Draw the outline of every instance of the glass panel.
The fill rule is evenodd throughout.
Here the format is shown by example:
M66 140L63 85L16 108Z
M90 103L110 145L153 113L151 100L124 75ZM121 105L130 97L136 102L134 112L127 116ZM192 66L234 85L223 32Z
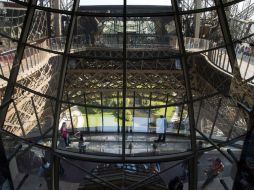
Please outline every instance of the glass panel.
M118 130L118 118L117 116L118 112L117 110L107 109L103 109L103 126L104 124L103 132L117 132Z
M4 97L5 91L5 89L2 89L0 92L0 104L2 104L2 101ZM6 86L7 85L7 81L6 81L2 79L0 79L1 86Z
M0 32L1 34L5 35L14 39L19 39L22 30L24 19L25 21L26 9L27 11L26 7L24 7L18 4L11 2L1 2L0 22L1 23ZM12 8L15 7L16 7L16 9Z
M187 106L183 105L185 106L181 106L179 110L180 114L180 119L181 119L178 125L178 129L180 134L182 134L189 135L190 133L190 128L189 117L188 110Z
M39 0L38 2L37 0L37 5L43 7L48 7L54 9L67 10L71 11L69 10L72 10L73 2L73 0L56 1L47 1Z
M232 69L229 59L228 54L225 48L219 48L221 49L212 50L206 53L207 56L212 63L221 69L229 73L232 73Z
M177 39L176 35L176 31L173 17L132 17L128 19L126 25L127 38L128 58L132 58L136 52L131 52L136 48L145 48L148 50L151 48L170 48L171 51L164 49L158 49L158 54L154 53L155 49L153 49L153 53L148 51L144 52L142 56L143 57L137 56L137 58L144 58L143 56L147 56L152 57L156 55L168 57L171 55L173 50L178 50L178 46L177 48L176 44ZM121 29L124 23L120 23Z
M171 1L164 0L154 1L138 0L140 1L131 0L127 0L127 14L139 13L148 14L165 13L173 12L172 11Z
M216 150L212 150L212 154L209 152L202 153L199 155L198 170L198 188L202 188L211 189L219 188L224 189L223 185L222 185L221 181L224 181L226 185L229 189L232 189L233 185L234 177L236 173L236 166L229 162L221 153Z
M95 2L92 0L80 0L80 5L85 5L83 6L92 5L122 5L123 3L123 1L119 0L112 0L114 1L108 0L99 0Z
M230 138L231 139L233 139L239 136L243 135L247 133L247 127L249 119L248 115L245 110L244 110L240 108L239 107L239 111L238 109L237 112L238 116L236 117L235 122L233 126L232 132Z
M87 131L89 130L88 127L86 111L86 107L77 106L73 106L72 108L71 106L71 112L74 128L75 128L79 131ZM70 114L69 112L65 114Z
M150 115L149 120L149 132L156 132L156 128L157 128L156 124L156 120L161 117L161 116L165 118L165 108L159 108L157 109L152 109L149 111ZM168 124L167 125L168 127Z
M87 47L91 47L95 46L98 47L102 47L107 46L107 42L109 41L105 41L103 34L108 22L116 18L106 17L105 17L102 21L101 18L94 17L90 17L80 16L78 17L77 18L77 27L75 27L74 35L72 41L72 46L73 50L75 47L75 51L80 52L86 50L83 48ZM107 23L107 19L109 20Z
M103 131L102 122L102 114L101 109L93 108L88 108L88 115L89 127L90 131L101 132Z
M161 163L160 166L161 170L166 170L166 172L161 175L165 178L164 181L168 184L168 188L171 189L177 187L182 188L188 190L189 176L189 167L188 160L184 160L186 161L175 162L171 162ZM171 168L167 170L166 169L166 168Z
M195 103L194 104L194 114L196 122L196 128L203 133L206 137L210 138L212 134L211 134L215 127L216 122L218 118L218 114L216 117L217 111L221 106L220 103L220 97L216 97L216 96L211 98L202 100ZM197 132L197 136L200 136L199 132L198 134Z
M33 17L31 29L28 38L27 42L32 45L51 50L62 52L64 51L66 42L66 37L70 19L70 15L61 14L57 13L50 13L40 10L36 10L35 12L35 16ZM48 14L50 14L53 21L49 18Z
M106 14L115 13L122 13L123 9L122 4L123 6L123 1L121 0L99 0L95 2L96 1L90 0L80 0L80 4L79 11L82 12L102 13L108 13Z
M148 119L149 113L148 115L149 111L150 110L142 109L135 109L135 113L133 114L135 114L133 118L133 132L148 132L149 122L149 117Z
M53 101L33 94L19 88L15 88L15 95L12 97L15 99L10 105L8 109L7 115L5 119L4 129L16 135L21 137L28 138L32 141L35 141L46 146L51 146L52 128L54 120L53 115Z
M24 121L22 121L19 114L20 114L20 112L17 107L16 109L14 106L14 103L16 106L17 101L9 105L8 111L5 119L4 126L3 128L7 131L8 131L18 136L20 136L25 137L27 133L31 132L30 131L30 128L26 129L28 130L27 132L25 127L24 129L23 125ZM24 102L20 102L23 103L24 105ZM21 98L23 97L21 96L20 96ZM21 118L23 116L22 114Z
M36 187L46 189L44 190L49 190L50 184L50 168L51 170L50 156L49 152L42 149L36 147L30 146L22 141L16 139L10 136L2 135L1 136L4 143L4 147L8 158L10 159L9 163L9 167L13 184L15 189L19 187L19 188L23 190L28 189L32 189Z
M230 65L228 61L229 60L226 51L219 49L220 50L215 50L207 52L207 54L201 54L193 56L189 56L187 60L194 72L190 74L190 79L191 83L192 93L194 100L199 97L200 97L213 94L217 92L217 91L224 92L228 91L230 88L231 81L231 77L228 73L232 72ZM196 72L200 78L197 80L195 80L197 75L193 73ZM208 72L210 73L212 74L208 74Z
M226 100L222 101L222 105L220 109L219 108L219 113L215 126L213 133L212 138L222 140L228 140L230 136L232 139L240 136L241 135L246 133L248 118L247 114L243 112L244 111L240 108L236 107L236 105L233 101L229 99L224 99Z
M17 81L18 83L35 91L52 96L56 96L56 85L58 84L59 68L61 64L62 60L60 56L40 50L34 48L26 47L24 51L23 57L20 68Z
M249 0L238 3L235 3L235 4L224 8L224 9L226 13L227 19L229 26L230 33L233 40L239 40L253 33L254 32L253 27L253 23L252 21L254 14L252 10L254 6L253 2Z
M0 74L5 77L9 78L11 67L12 69L14 59L15 57L16 52L17 44L8 39L3 37L4 38L1 38L2 45L0 47L1 52L0 55ZM4 81L1 85L4 86L6 85Z
M49 34L50 29L48 29L48 13L44 11L40 10L35 10L35 11L31 25L27 41L28 42L34 45L34 41L37 46L46 48L44 43L44 46L40 44L42 40L43 41L49 36L48 32ZM37 44L36 42L37 40Z
M183 0L181 1L177 1L178 3L179 9L183 11L193 10L207 8L216 6L215 5L214 0L202 0L204 1L200 0Z
M237 43L235 46L235 51L238 63L239 69L240 69L240 73L243 79L248 79L254 76L254 48L252 43L249 42L253 40L253 37L249 38L245 39L247 40L242 40L241 43ZM249 82L254 82L253 80Z
M185 49L190 52L193 52L205 50L219 46L224 44L224 38L223 38L221 29L217 19L211 22L211 19L217 17L217 12L215 11L207 11L207 12L192 14L181 15L183 32L185 39L184 37L185 45Z
M77 28L75 31L74 37L72 42L72 46L81 49L85 47L89 47L92 49L87 49L87 53L82 55L82 57L86 55L87 56L92 55L96 57L103 58L117 58L123 57L121 53L123 44L123 22L121 17L103 17L103 19L96 17L87 17L81 16L77 18L77 24L78 22ZM120 48L118 49L105 49L105 47L112 48ZM100 49L101 47L106 52L101 52ZM91 48L95 46L96 48Z
M22 175L27 177L20 189L24 190L36 187L45 189L46 190L50 189L50 179L52 162L51 161L49 152L45 151L45 150L34 147L31 147L28 151L24 149L28 147L24 144L22 144L22 151L19 152L17 156L13 158L10 164L10 166L12 169L12 175L15 176L15 179L18 180L22 179Z

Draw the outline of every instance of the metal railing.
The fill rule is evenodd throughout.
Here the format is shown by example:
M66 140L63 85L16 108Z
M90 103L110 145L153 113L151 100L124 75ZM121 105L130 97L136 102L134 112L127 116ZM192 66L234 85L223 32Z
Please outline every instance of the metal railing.
M19 73L19 76L21 76L26 73L27 73L33 69L33 70L39 65L48 57L48 53L44 51L42 51L38 49L28 47L28 48L25 49L23 56ZM8 78L10 74L11 68L15 57L16 51L16 49L12 50L3 51L0 55L0 74L3 76ZM46 41L36 45L37 46L41 48L45 48L46 44Z
M127 39L127 49L143 48L150 49L148 48L154 49L158 48L175 50L176 52L179 48L178 43L177 36L171 35L167 35L163 36L142 34L138 35L134 34L128 34ZM95 47L102 48L122 48L122 35L118 34L104 34L96 37L96 38L89 35L78 35L73 37L71 50L74 52L83 51L87 48ZM37 48L26 48L23 57L20 70L20 75L27 72L32 69L33 69L43 61L48 53L48 52L36 49ZM236 53L241 75L242 75L243 79L248 79L254 75L254 58L252 53L247 53L239 48L239 46L237 46L235 51ZM232 75L232 69L229 60L227 52L225 48L220 48L203 53L211 62L219 68L228 73ZM206 50L217 47L217 43L204 39L196 38L186 37L184 38L185 46L186 50L190 52L196 52ZM13 60L15 56L16 50L6 49L8 50L3 50L0 54L0 74L3 76L8 77L11 69ZM47 39L37 44L38 47L56 51L63 52L65 47L66 37L56 37ZM254 80L249 82L254 84Z

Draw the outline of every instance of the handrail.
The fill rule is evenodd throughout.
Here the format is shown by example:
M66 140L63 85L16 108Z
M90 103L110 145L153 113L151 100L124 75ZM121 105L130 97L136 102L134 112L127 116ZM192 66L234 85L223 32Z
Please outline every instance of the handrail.
M132 49L143 48L150 49L154 50L154 48L164 48L170 50L179 50L177 36L173 35L167 35L161 36L154 34L127 34L127 49ZM122 34L103 34L96 37L92 37L88 34L86 35L77 35L73 37L72 46L72 52L81 51L91 48L95 47L100 48L122 48L121 39ZM224 71L230 74L232 73L232 69L230 65L228 56L225 48L219 48L203 53L212 63ZM31 47L29 47L25 50L21 66L21 72L25 72L31 68L32 68L42 61L43 55L47 52ZM254 56L248 53L242 48L244 46L237 45L235 49L238 60L239 67L243 78L250 78L251 73L247 70L254 64ZM198 38L186 37L184 38L185 46L186 50L192 52L197 52L205 50L208 50L217 46L217 43L204 39ZM48 49L60 52L64 50L66 39L65 35L64 37L45 38L32 43L41 48ZM5 49L0 55L0 73L4 76L9 76L10 71L15 54L16 50L14 49ZM247 82L254 84L254 79Z

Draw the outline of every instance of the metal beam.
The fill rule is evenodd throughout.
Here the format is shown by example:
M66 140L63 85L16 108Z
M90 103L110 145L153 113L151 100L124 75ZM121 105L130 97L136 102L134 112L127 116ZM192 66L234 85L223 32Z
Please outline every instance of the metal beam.
M61 159L66 162L70 165L71 165L79 169L88 175L93 177L97 179L103 183L99 183L102 185L110 188L111 189L115 190L119 190L121 189L114 184L98 176L93 174L85 169L76 164L75 164L71 161L64 157L61 157ZM58 160L60 157L58 156L57 156Z
M176 14L174 17L175 21L176 33L178 34L178 38L179 50L182 55L181 60L181 67L183 70L184 79L186 91L186 97L187 101L189 118L190 130L191 146L192 150L194 153L194 157L190 160L189 165L190 170L189 181L189 189L196 190L197 188L197 179L198 181L197 174L197 159L198 153L197 155L196 141L195 120L194 116L193 99L191 89L190 77L189 74L187 62L187 57L184 44L184 39L180 16L180 14L178 6L178 1L176 0L171 0L172 7Z
M11 98L14 92L14 90L17 79L19 72L20 66L22 62L23 54L26 47L25 43L26 43L30 30L30 26L32 22L34 13L35 11L35 7L33 7L37 4L37 0L29 0L25 18L24 19L23 28L19 39L16 53L13 61L13 65L10 74L7 86L5 92L4 97L2 102L8 102ZM6 115L9 107L9 105L5 106L0 113L0 128L4 128L3 127L5 120Z
M10 102L12 96L14 92L14 89L22 60L24 51L26 46L25 44L30 31L30 26L32 22L35 9L32 5L36 5L38 1L34 0L30 0L29 2L28 0L28 5L25 18L24 17L23 27L18 43L17 49L13 63L12 69L11 69L8 82L2 102L4 103L6 102ZM0 137L0 163L4 176L8 179L10 183L11 189L14 189L12 178L11 179L11 174L9 168L9 163L6 156L4 147L2 139L2 134ZM6 104L6 106L2 107L0 114L0 129L2 129L4 124L7 113L10 104Z
M195 21L195 25L194 38L199 38L200 28L201 17L201 13L197 13L195 14L194 15ZM195 5L195 9L200 9L201 7L201 0L196 0L194 1Z
M68 109L71 123L72 131L73 135L74 133L74 126L72 118L71 109L71 107L69 103L68 102ZM67 95L67 101L69 102L69 96L67 92L66 97Z
M37 123L39 130L41 137L42 135L42 131L39 119L35 104L33 97L31 97L31 100L34 111L36 117Z
M222 98L220 98L218 104L215 117L213 123L211 131L209 137L211 139L214 129L217 119L217 118L219 114L219 110L221 106Z
M149 99L149 105L148 114L148 118L147 131L149 131L149 123L151 115L151 106L152 96L152 92L150 92Z
M101 107L102 121L102 133L104 130L104 117L103 104L103 95L101 91L100 95Z
M179 93L178 94L183 92L183 89L174 89L176 90L165 88L156 88L159 86L152 88L141 88L133 89L129 88L128 87L127 92L135 92L147 93L154 92L163 93L165 94L170 91L177 93ZM103 88L97 87L93 88L85 87L68 87L64 89L68 91L82 91L91 92L96 91L96 93L100 93L100 91L105 92L116 92L122 89L118 88L113 88L115 87L107 88Z
M58 133L58 129L61 110L61 102L63 95L65 76L69 59L68 57L68 53L70 52L73 34L75 23L76 17L76 13L78 9L79 5L79 0L74 0L73 3L73 7L71 13L70 24L69 24L65 47L61 65L58 81L57 92L55 107L54 119L53 130L53 135L52 146L53 150L57 150ZM52 178L52 184L51 188L54 190L58 190L59 188L59 162L55 156L53 156L53 162L51 180Z
M251 112L248 113L248 117L249 119L247 125L247 131L246 138L245 138L241 154L240 159L237 165L237 173L235 179L233 188L234 190L238 190L239 188L237 187L243 187L244 190L245 188L242 184L243 179L245 182L246 180L244 176L243 178L243 174L247 174L245 175L250 176L252 175L252 171L250 166L246 167L247 166L246 162L248 158L252 158L253 154L253 145L254 127L254 108L253 106ZM250 165L249 163L248 165Z
M79 68L81 69L68 69L68 75L79 74L92 74L94 75L99 73L102 74L120 74L122 73L122 69L85 69ZM172 75L176 74L180 75L182 74L181 70L171 70L153 69L145 69L140 70L128 69L128 74L159 74L157 75L161 74Z
M123 0L123 51L122 55L123 63L123 74L122 72L123 77L122 92L123 107L122 108L122 157L123 163L125 160L125 144L126 138L125 140L126 132L125 128L126 126L126 121L125 123L126 117L126 103L127 79L127 51L127 46L126 48L127 38L126 28L127 18L126 16L127 12L127 0Z
M201 131L196 128L195 129L202 137L216 148L230 163L233 163L232 159L225 153L221 150L219 146L215 144L212 140L207 137L206 138L206 134L205 136Z
M14 101L13 100L13 104L16 115L21 129L23 136L24 137L26 137L26 133L22 122L20 117L19 112L16 105Z
M179 134L182 121L183 113L185 104L183 104L182 107L180 116L180 120L177 131L177 134Z
M242 80L239 68L237 62L237 60L235 52L231 35L229 28L228 21L224 8L224 6L222 0L214 0L215 3L218 16L221 29L223 35L227 50L229 59L233 74L236 79L241 81Z
M233 130L235 126L235 124L238 118L239 118L240 109L238 106L237 111L234 118L232 125L230 129L227 137L227 142L229 140L232 134Z
M117 132L120 133L120 117L119 119L120 113L120 109L117 109ZM120 107L119 96L119 91L117 91L117 107L119 108Z
M169 98L169 94L167 92L166 105L168 105ZM164 117L166 118L167 114L167 108L169 107L165 107Z
M197 128L198 123L200 115L202 104L203 104L203 100L201 100L200 103L198 113L196 120L196 126L195 127Z
M86 118L87 126L87 130L89 133L90 130L89 126L88 113L87 106L84 106L85 110ZM84 92L84 104L86 105L87 104L86 95Z
M135 111L135 105L136 97L136 93L134 90L133 95L133 106L134 110L133 108L132 119L133 117L132 122L132 129L134 127L134 123Z
M150 176L143 179L135 183L134 183L126 188L124 189L127 190L133 190L142 187L146 181L148 181L155 177L160 175L175 167L185 161L189 159L188 158L184 158L186 159L180 161L175 164L172 164L174 165L167 167L169 168L166 168L163 170Z

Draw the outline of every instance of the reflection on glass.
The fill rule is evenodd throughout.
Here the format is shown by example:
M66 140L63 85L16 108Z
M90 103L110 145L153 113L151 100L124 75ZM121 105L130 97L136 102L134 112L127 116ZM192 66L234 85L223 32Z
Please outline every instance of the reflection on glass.
M221 181L225 182L226 186L230 189L231 189L233 185L232 181L234 181L235 176L236 172L236 168L234 164L233 164L228 160L224 157L223 157L219 151L215 150L213 152L212 150L212 155L208 152L200 153L198 163L198 188L202 188L213 189L219 186L222 187ZM237 154L238 155L239 154L238 150L233 152ZM204 143L204 146L206 146L206 143Z
M12 68L13 62L15 57L17 45L16 43L11 41L10 39L5 38L1 38L2 46L0 56L0 74L5 77L9 78L10 72ZM1 85L5 86L4 85L4 80Z
M58 1L47 1L39 0L38 2L37 0L37 5L43 7L50 7L48 8L63 10L67 10L71 11L72 9L73 4L74 0L70 0Z
M254 5L252 1L250 0L246 0L248 1L243 1L230 6L224 8L224 9L226 13L227 19L229 26L230 33L233 40L239 40L253 33L254 32L253 27L253 22L252 22L254 14L252 10Z
M11 2L1 2L0 21L0 34L7 36L14 39L19 39L22 29L26 14L26 8L18 4ZM17 7L17 9L13 9L12 7Z
M218 17L217 12L215 11L208 11L206 12L198 13L194 14L190 14L182 15L181 17L182 21L182 25L185 44L185 49L188 51L198 51L207 50L224 44L223 36L222 33L218 19L215 19L211 22L210 22L212 18L214 18Z
M24 53L22 58L18 76L18 83L38 92L52 96L56 96L56 87L57 83L54 81L58 81L60 63L62 62L62 56L61 56L51 53L46 52L38 49L29 47L27 46L24 51ZM44 40L41 45L45 44ZM36 76L36 80L32 78ZM38 81L43 81L39 83L38 82Z

